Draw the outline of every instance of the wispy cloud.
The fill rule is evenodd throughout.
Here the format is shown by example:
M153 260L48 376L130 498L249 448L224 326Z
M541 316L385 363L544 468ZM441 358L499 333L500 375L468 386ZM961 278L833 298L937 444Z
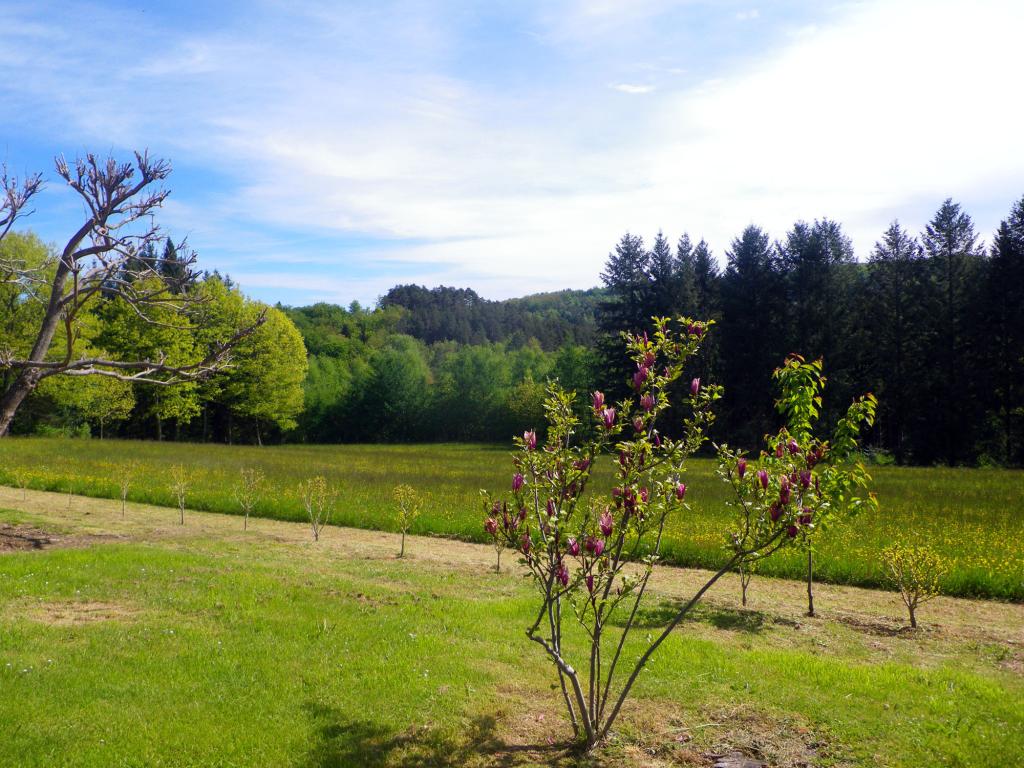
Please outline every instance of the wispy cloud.
M0 57L10 73L0 85L0 129L8 138L7 157L23 167L20 151L149 147L176 160L175 192L164 219L176 234L188 233L207 266L229 271L264 299L369 301L398 281L472 285L491 297L594 284L606 253L625 230L706 236L720 254L744 225L755 220L779 236L797 218L830 215L844 222L864 254L893 215L917 226L947 194L961 198L987 231L1023 191L1024 156L1015 151L1024 128L1024 107L1012 98L1017 29L1024 25L1024 9L1014 2L977 2L968 13L956 2L867 2L818 13L764 13L757 25L740 25L715 3L615 2L525 6L506 17L473 7L437 7L408 0L361 5L296 0L286 15L267 3L246 14L212 5L221 18L146 25L118 51L95 50L89 40L123 13L103 5L65 13L48 38L38 33L50 9L2 8L16 23L0 28ZM816 34L796 37L792 31L811 25Z
M637 95L646 94L653 92L657 88L653 85L649 84L618 83L612 83L609 87L622 93Z
M760 14L759 10L755 8L739 11L734 14L734 18L739 21L747 21L759 18Z

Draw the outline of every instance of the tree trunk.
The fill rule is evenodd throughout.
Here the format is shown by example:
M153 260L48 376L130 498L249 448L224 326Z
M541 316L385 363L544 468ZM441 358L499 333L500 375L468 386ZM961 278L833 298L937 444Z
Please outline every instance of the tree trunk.
M739 568L739 572L741 584L741 605L746 608L747 602L747 581L745 580L743 568L742 563Z
M808 611L807 615L811 617L815 616L813 597L813 555L812 550L808 549L807 585L808 605Z
M257 440L257 444L260 448L263 446L258 418L255 422L255 427Z
M16 377L14 381L0 399L0 437L7 435L11 424L18 409L27 396L33 391L38 383L37 374L26 371Z
M404 556L405 534L404 529L402 532L399 558L405 557Z
M908 608L911 628L916 629L917 627L915 608L915 605L909 605Z
M162 442L163 438L162 421L163 420L156 416L157 429L157 433L158 441Z
M69 242L58 264L44 318L28 359L31 363L44 361L52 343L60 318L61 308L69 267L70 256L92 226L92 219ZM24 368L17 376L0 400L0 437L7 435L11 424L18 409L26 398L37 386L42 372L38 369Z

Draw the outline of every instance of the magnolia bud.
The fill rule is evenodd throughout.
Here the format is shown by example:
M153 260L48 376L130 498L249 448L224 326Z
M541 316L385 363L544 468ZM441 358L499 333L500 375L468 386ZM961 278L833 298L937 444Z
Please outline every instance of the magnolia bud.
M605 401L605 397L603 393L599 391L592 392L593 409L596 411L600 411L603 407Z
M700 390L700 385L701 379L698 377L692 380L690 388L690 392L692 397L696 397Z
M578 542L576 538L570 538L567 543L567 550L569 554L575 557L579 555L580 551L580 547Z
M609 511L607 510L601 514L599 523L600 529L603 535L607 537L611 535L613 528L613 519Z
M614 426L616 419L616 410L613 408L607 408L602 411L602 420L606 429L610 429Z
M740 479L744 478L747 466L747 460L743 458L740 458L737 463L737 472Z
M522 435L526 449L531 451L536 449L537 441L537 436L535 430L529 430Z
M640 402L641 406L645 412L650 412L654 408L655 404L655 400L654 396L648 393L642 397Z
M676 486L675 491L675 495L678 501L682 501L684 498L686 493L687 487L684 483L680 482Z
M517 473L513 475L512 484L512 491L515 493L519 492L522 487L524 483L524 478L521 473Z
M763 469L757 471L757 476L759 481L763 489L767 489L768 485L768 472Z

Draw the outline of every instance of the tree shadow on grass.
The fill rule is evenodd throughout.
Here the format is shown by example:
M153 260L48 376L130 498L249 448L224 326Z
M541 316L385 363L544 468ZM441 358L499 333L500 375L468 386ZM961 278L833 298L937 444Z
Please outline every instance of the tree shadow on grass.
M685 617L684 622L698 623L702 622L710 624L718 629L756 634L763 632L768 625L774 622L764 612L747 609L736 609L703 604L699 604ZM683 601L664 601L648 607L644 606L639 609L633 623L634 628L657 629L666 626L684 605ZM615 626L623 627L629 615L623 612L616 615L611 622Z
M431 728L413 729L397 734L375 723L348 719L339 710L311 703L305 707L316 728L316 739L302 764L308 768L345 768L359 766L370 768L433 768L444 766L482 765L504 768L526 764L576 765L568 744L508 744L496 735L496 719L490 716L480 716L472 719L458 737Z

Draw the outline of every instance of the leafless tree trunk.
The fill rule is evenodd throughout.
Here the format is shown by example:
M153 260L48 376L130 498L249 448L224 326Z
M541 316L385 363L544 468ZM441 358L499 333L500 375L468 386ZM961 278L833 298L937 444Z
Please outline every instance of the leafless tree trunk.
M28 356L21 358L8 349L0 348L0 367L16 374L0 398L0 437L6 435L19 408L43 378L53 375L103 375L127 381L166 385L207 377L227 364L230 349L263 322L263 315L255 323L216 345L202 361L189 365L172 365L164 359L124 361L93 357L75 358L73 326L78 315L91 300L103 294L121 296L143 320L151 322L146 310L157 305L170 305L185 313L196 299L187 292L176 294L163 282L156 290L134 279L153 270L136 263L135 255L163 236L151 218L167 197L168 191L153 186L169 177L170 163L135 152L135 162L118 163L110 156L104 162L89 154L70 165L62 156L56 160L56 173L79 195L87 211L87 219L69 238L58 257L44 268L23 264L13 258L0 258L0 281L18 284L28 299L39 302L45 309ZM40 174L19 181L0 167L0 241L20 217L29 213L27 205L43 185ZM61 355L50 353L60 330L64 336ZM186 269L196 261L194 253L184 252Z

